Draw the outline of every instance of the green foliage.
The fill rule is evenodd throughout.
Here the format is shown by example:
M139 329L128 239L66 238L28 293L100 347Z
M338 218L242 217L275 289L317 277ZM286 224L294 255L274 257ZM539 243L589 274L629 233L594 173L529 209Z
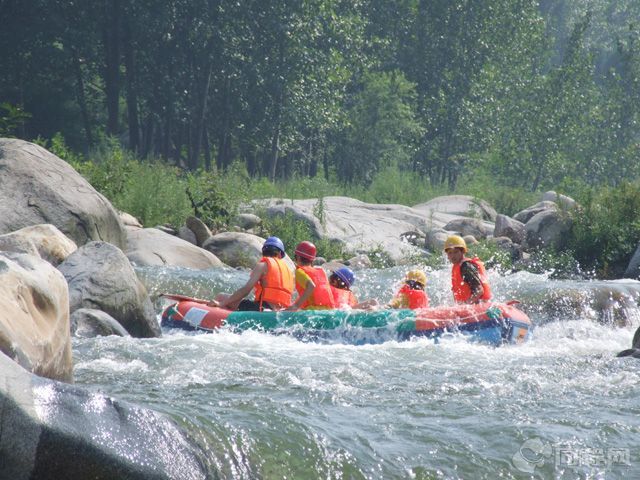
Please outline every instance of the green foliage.
M68 147L62 133L58 132L52 137L50 142L43 141L41 146L45 147L54 154L68 163L75 168L78 169L84 160L82 156Z
M371 260L372 268L387 268L392 266L395 264L394 262L386 250L382 246L378 246L366 252L365 253L370 260Z
M133 164L128 181L123 191L113 201L115 207L122 211L130 213L140 220L145 226L150 227L163 224L168 224L176 226L183 225L186 218L194 213L185 192L185 182L182 172L177 168L164 165L159 162L146 162Z
M186 191L196 216L203 220L207 224L221 226L227 224L232 217L237 213L240 205L250 199L249 194L250 178L244 166L235 162L225 173L210 171L199 170L188 175Z
M640 182L629 183L625 182L615 188L602 186L599 190L587 189L578 198L580 207L573 212L573 225L570 238L570 246L580 264L590 269L594 268L601 277L614 277L623 273L638 243L640 236Z
M18 129L32 116L29 113L25 112L21 107L13 105L7 102L0 103L0 137L10 137L16 134Z
M91 153L91 161L83 159L68 148L61 134L56 134L51 141L50 150L69 163L98 191L104 195L117 209L131 214L137 218L146 226L152 226L163 224L181 225L188 216L193 213L185 192L186 182L179 170L156 161L141 162L136 159L132 153L125 150L112 138Z
M416 117L416 104L415 85L407 81L402 71L387 72L365 74L361 92L355 95L352 105L348 113L348 126L344 132L344 138L336 153L338 160L338 172L343 179L349 182L369 184L377 172L388 167L410 168L418 140L422 135L422 129Z
M29 7L39 15L23 15L16 2L8 2L6 14L21 20L4 24L0 36L4 68L0 70L0 135L35 138L75 167L115 204L152 222L177 221L189 211L211 224L225 225L241 204L252 198L325 198L330 195L346 195L365 201L413 205L445 193L469 194L490 202L500 213L512 214L533 203L537 192L550 189L567 191L639 181L640 165L640 31L630 20L640 16L640 3L634 0L602 0L587 2L489 0L460 2L406 0L223 2L213 9L209 2L116 2L108 9L91 7L90 2L30 0ZM592 224L585 218L578 223L574 248L584 258L579 239L601 250L590 253L602 272L614 271L624 262L614 238L630 239L631 233L616 225L614 236L596 221L602 214L586 197ZM173 208L165 212L159 204L161 195L174 195L163 200ZM158 205L146 209L142 204L145 195ZM183 175L168 165L180 166L191 173ZM137 158L155 159L139 165Z
M532 192L505 184L503 179L490 174L486 170L483 166L473 168L469 174L465 174L457 185L456 193L470 195L478 199L485 200L499 213L511 216L538 202L539 193Z

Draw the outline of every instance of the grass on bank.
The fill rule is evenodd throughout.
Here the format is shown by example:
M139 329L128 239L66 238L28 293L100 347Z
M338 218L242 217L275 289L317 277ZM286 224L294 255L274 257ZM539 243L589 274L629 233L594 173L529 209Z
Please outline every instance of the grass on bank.
M455 192L448 192L445 187L432 185L425 179L412 173L389 169L379 173L368 187L330 182L322 177L296 179L275 182L251 178L242 164L234 164L225 172L205 171L187 172L159 161L141 161L114 141L107 141L90 155L90 162L69 150L60 136L55 136L47 148L67 161L118 209L134 215L146 226L165 224L181 226L189 215L196 215L213 228L225 228L243 205L254 199L267 198L319 198L316 216L322 217L322 198L331 195L347 196L369 203L390 203L412 206L442 195L463 194L486 200L499 212L510 216L538 201L541 194L499 184L496 178L477 170L461 178ZM566 250L561 252L546 250L534 252L532 261L527 263L527 270L555 271L560 275L573 274L577 271L593 271L598 277L612 278L621 276L640 239L640 182L629 182L616 187L604 186L595 187L577 183L572 178L564 183L564 193L576 199L581 207L572 212L573 224ZM341 245L313 238L308 224L286 217L264 218L263 233L281 236L286 245L293 245L307 238L317 241L318 254L328 259L347 258L355 252L345 252ZM505 269L520 268L507 254L486 241L473 249L481 257ZM387 265L381 251L377 261L376 266Z

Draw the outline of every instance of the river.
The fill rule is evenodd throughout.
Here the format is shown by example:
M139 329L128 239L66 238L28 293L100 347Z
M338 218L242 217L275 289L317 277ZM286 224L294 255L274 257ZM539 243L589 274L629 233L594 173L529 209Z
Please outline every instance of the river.
M525 345L493 347L468 342L454 335L437 342L423 338L402 342L390 340L361 345L350 341L351 336L338 335L315 342L257 332L201 334L165 330L161 339L136 339L115 336L73 340L76 384L168 414L179 423L204 453L212 477L248 479L468 479L575 478L604 479L640 477L640 398L640 359L615 359L616 352L630 347L632 335L640 323L640 281L615 281L551 280L548 275L489 272L497 300L517 298L536 325L532 340ZM248 279L247 272L230 269L197 271L175 268L141 268L136 271L152 295L165 291L203 297L235 289ZM395 282L401 279L405 268L358 271L359 299L375 297L384 302L390 298ZM428 292L434 305L449 302L449 268L429 272Z

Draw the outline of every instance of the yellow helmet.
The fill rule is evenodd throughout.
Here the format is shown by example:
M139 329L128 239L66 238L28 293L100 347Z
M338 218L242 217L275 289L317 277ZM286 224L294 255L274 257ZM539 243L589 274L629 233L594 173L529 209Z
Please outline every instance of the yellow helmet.
M427 282L427 277L425 273L421 270L410 270L406 275L406 280L411 280L419 283L423 285L424 286L426 286Z
M452 248L462 248L465 253L467 252L467 246L465 240L461 237L457 235L450 235L446 240L444 244L443 250L447 251L445 250Z

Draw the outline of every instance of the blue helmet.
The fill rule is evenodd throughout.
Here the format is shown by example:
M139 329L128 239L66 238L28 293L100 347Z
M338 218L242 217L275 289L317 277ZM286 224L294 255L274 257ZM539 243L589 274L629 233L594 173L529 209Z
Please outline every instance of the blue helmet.
M281 252L281 256L284 257L286 253L285 252L285 248L283 243L278 237L272 236L266 239L262 247L264 250L266 246L267 247L274 247L280 251Z
M356 278L354 272L350 268L346 267L342 267L333 272L333 273L339 277L346 285L349 289L354 283Z

